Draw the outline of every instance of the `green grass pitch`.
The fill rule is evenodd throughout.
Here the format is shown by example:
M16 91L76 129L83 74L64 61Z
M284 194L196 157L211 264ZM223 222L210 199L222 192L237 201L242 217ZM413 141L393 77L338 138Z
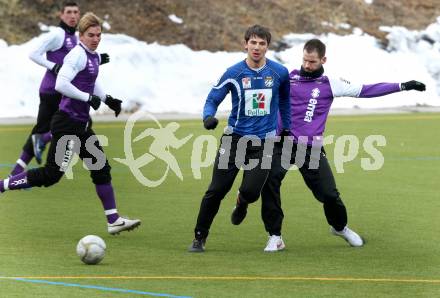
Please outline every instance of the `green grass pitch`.
M10 192L0 195L0 297L153 297L161 294L194 297L440 297L440 197L439 193L440 153L439 138L440 114L415 114L353 116L335 116L329 118L326 135L355 135L361 143L358 157L344 165L344 173L335 173L336 183L349 212L349 226L368 240L363 248L351 248L341 238L331 236L320 204L314 199L296 170L288 174L282 188L285 217L283 232L286 248L282 253L263 253L267 238L260 216L260 202L251 205L246 220L239 226L233 226L229 221L241 175L223 202L212 227L205 254L188 254L187 248L193 238L193 230L201 198L211 179L211 168L202 169L200 180L194 178L191 168L191 154L196 136L211 133L218 139L222 131L220 127L214 132L204 131L200 121L179 121L180 127L175 136L180 138L195 134L181 149L171 149L182 170L183 182L171 171L164 183L153 189L139 184L127 167L112 159L124 157L123 135L125 122L95 123L95 132L109 137L105 151L111 162L113 180L120 214L142 219L142 226L133 232L114 236L107 235L104 214L87 171L78 163L74 168L74 180L64 179L52 188ZM0 126L0 176L5 178L20 151L31 126ZM81 263L75 252L77 240L88 234L100 235L107 243L107 256L98 266L88 266ZM387 142L386 147L378 147L386 161L379 171L366 171L361 168L361 158L369 156L361 146L367 135L384 135ZM166 164L156 159L141 170L147 178L157 179L163 174ZM136 157L148 151L148 138L133 144ZM135 134L154 126L153 121L136 124ZM330 161L334 160L334 144L325 147ZM151 294L112 292L109 288L146 292ZM31 279L58 283L30 283ZM105 287L101 288L80 288L81 285ZM10 277L25 277L25 282ZM163 126L170 121L160 121Z

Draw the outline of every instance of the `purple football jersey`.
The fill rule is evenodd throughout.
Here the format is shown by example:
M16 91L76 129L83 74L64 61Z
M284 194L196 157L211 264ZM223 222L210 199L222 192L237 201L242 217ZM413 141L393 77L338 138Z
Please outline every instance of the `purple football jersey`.
M291 111L292 115L291 120L291 132L296 142L298 141L300 137L308 137L307 143L311 145L314 136L322 137L330 108L333 101L333 96L329 80L327 76L323 76L316 78L301 77L298 70L293 70L290 74L290 95Z
M61 48L57 50L53 51L48 51L46 54L47 60L48 60L57 64L62 64L64 58L70 50L76 46L78 42L77 43L77 38L75 34L71 34L65 30L65 35L63 44ZM39 92L45 94L54 94L58 92L55 89L56 76L51 70L47 70L44 76L40 86Z
M98 75L99 71L99 54L95 53L91 53L88 51L80 44L79 46L83 48L87 56L86 67L75 76L71 83L77 88L81 91L91 94L93 94L95 86L96 79ZM90 105L86 102L79 100L70 98L64 95L63 96L59 107L61 111L63 111L69 114L71 118L83 122L89 121L90 117L89 113L90 109Z
M306 143L309 145L322 145L323 138L322 137L324 132L327 119L334 97L346 96L353 97L360 97L364 98L381 96L400 91L400 84L396 83L380 83L368 85L354 85L344 79L342 83L340 78L339 85L333 85L338 81L331 83L330 79L325 75L316 78L301 76L299 70L294 70L289 75L290 81L291 126L290 129L296 143ZM332 90L332 86L340 86L336 90ZM348 89L340 88L341 84L345 85ZM280 121L278 121L278 132L280 132Z

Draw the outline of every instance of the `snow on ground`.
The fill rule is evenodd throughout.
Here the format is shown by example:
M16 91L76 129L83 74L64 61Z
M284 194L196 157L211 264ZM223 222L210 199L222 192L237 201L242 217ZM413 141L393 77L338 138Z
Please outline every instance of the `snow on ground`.
M183 44L164 46L154 43L149 44L121 34L104 34L98 52L108 52L111 58L111 62L101 67L99 80L107 93L124 100L124 108L128 110L138 105L151 112L158 113L170 113L175 112L196 114L201 113L206 96L212 86L228 67L245 58L245 52L223 52L193 51ZM361 99L341 98L335 100L333 108L384 108L421 105L440 106L440 18L423 31L411 31L401 27L382 27L388 33L389 45L385 50L377 39L364 33L358 28L353 28L353 34L344 36L332 34L317 36L326 43L328 62L324 65L327 75L343 77L348 80L369 84L377 82L402 82L414 79L422 81L427 84L427 92L421 93L412 91L398 93L375 99ZM0 88L2 93L0 117L36 116L39 104L38 89L45 69L31 62L27 55L43 36L39 36L21 45L8 45L0 38ZM267 57L280 61L290 70L301 66L302 54L302 45L308 38L317 37L311 34L288 34L284 39L291 47L281 52L269 52ZM231 107L229 97L219 107L219 111L227 111ZM105 105L100 112L105 111Z

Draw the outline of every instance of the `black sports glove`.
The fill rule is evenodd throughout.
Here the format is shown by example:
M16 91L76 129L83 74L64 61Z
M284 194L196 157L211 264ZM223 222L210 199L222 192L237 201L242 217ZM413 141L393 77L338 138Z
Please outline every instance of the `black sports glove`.
M406 91L410 90L425 91L426 89L426 85L418 81L412 80L407 82L401 83L401 90L406 90Z
M51 70L51 72L52 72L56 75L58 75L59 71L62 66L61 64L55 64Z
M110 62L110 56L106 53L102 53L104 54L100 54L100 65L106 64L106 63Z
M106 98L105 103L109 108L115 112L115 117L116 117L120 114L121 110L121 105L122 101L118 99L111 97L113 96L107 95L106 94Z
M215 129L218 124L218 119L212 116L207 116L203 121L203 122L205 129L210 130L211 130Z
M96 110L100 107L101 101L100 97L99 97L95 95L90 95L88 101L87 101L90 106L95 110Z
M281 140L280 140L282 144L284 141L285 137L290 136L291 134L290 130L288 129L283 129L280 133Z

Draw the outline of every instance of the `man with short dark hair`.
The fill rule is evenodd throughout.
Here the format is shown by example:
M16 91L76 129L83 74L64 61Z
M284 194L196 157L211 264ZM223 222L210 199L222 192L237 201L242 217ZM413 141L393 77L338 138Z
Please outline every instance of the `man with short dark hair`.
M327 59L325 55L326 48L324 43L317 39L313 39L306 42L303 52L303 62L300 70L293 70L290 74L290 84L291 122L290 133L293 139L293 148L287 157L282 152L282 144L276 144L270 173L262 191L262 216L266 230L270 235L264 252L274 252L284 249L285 245L281 235L282 220L284 215L281 207L280 186L289 168L283 168L283 164L293 164L296 160L297 155L306 156L299 159L305 163L298 166L305 183L312 192L315 198L323 204L324 212L332 233L343 238L352 246L357 247L363 246L364 242L361 237L347 226L347 211L336 186L334 178L323 148L323 135L328 114L334 97L356 97L363 98L376 97L405 90L425 91L425 85L417 81L411 81L403 83L380 83L368 85L355 84L343 79L335 79L324 75L323 65Z
M34 156L39 165L42 161L42 152L47 142L51 140L52 136L50 132L50 122L54 113L57 111L61 98L61 94L55 90L55 83L58 72L66 55L78 42L75 34L80 15L79 6L74 2L66 2L62 7L60 13L60 20L59 27L44 35L36 48L29 55L30 59L39 65L47 69L39 88L40 101L37 122L23 147L23 151L10 175L13 176L24 171Z
M269 172L270 164L266 167L262 166L264 158L272 155L272 150L265 152L264 148L268 139L275 136L277 114L281 114L281 127L287 131L290 126L289 81L287 68L265 57L271 38L269 30L259 25L255 25L247 29L244 38L247 58L227 69L216 85L210 91L205 104L203 114L203 121L205 129L215 129L218 123L215 114L219 105L230 91L232 98L232 109L228 122L228 127L221 139L220 147L215 160L211 183L202 200L195 228L195 237L189 249L190 252L203 252L210 227L219 209L221 201L230 190L241 167L245 170L234 210L231 217L232 223L237 225L243 220L246 214L248 204L255 202L260 196L261 190ZM251 161L256 162L253 167L249 166Z

